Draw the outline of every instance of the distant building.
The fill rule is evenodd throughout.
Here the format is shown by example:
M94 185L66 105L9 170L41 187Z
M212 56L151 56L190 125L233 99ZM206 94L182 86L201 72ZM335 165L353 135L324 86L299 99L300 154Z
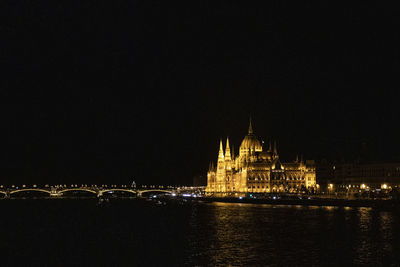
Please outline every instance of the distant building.
M333 183L334 173L333 167L334 165L328 162L325 158L321 160L316 162L316 181L320 188L320 192L326 192L329 184Z
M335 191L346 188L365 190L384 189L389 189L397 187L400 187L400 162L366 163L359 163L355 162L353 163L346 163L332 164L333 175L331 181L332 186L336 186Z
M275 142L273 149L270 142L267 150L263 147L253 132L251 121L250 122L248 133L244 138L241 144L238 157L230 153L229 139L227 139L225 151L221 140L216 168L211 162L207 176L207 184L206 193L213 194L229 195L233 193L257 193L280 192L297 192L306 189L317 189L316 179L315 162L311 160L304 161L296 159L295 161L281 164Z

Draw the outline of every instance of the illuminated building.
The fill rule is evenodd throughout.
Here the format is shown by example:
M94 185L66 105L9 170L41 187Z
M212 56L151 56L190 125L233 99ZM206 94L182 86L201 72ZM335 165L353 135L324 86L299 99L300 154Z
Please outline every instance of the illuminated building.
M248 132L241 143L238 156L232 155L228 138L226 142L225 153L221 139L216 168L211 162L207 176L207 185L206 192L209 194L229 195L235 193L258 193L281 192L298 192L306 189L314 189L316 186L316 180L315 165L314 161L305 161L296 159L294 162L284 163L280 163L276 142L272 149L271 142L266 150L255 135L250 121Z
M341 163L331 164L332 173L330 176L330 181L336 185L336 191L347 190L345 191L372 190L381 189L388 190L400 187L400 162L353 162L351 163Z

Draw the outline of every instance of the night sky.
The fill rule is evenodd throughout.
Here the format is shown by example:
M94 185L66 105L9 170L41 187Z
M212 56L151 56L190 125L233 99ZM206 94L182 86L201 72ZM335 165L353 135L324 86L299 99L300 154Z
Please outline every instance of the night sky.
M229 1L189 1L182 5L174 5L168 1L6 1L0 2L0 115L0 182L5 184L38 183L129 183L134 179L137 183L156 184L191 184L193 176L205 175L210 161L216 161L219 139L229 136L236 152L247 130L250 115L256 134L263 140L276 139L282 161L293 160L298 153L309 159L352 160L361 155L369 160L389 161L400 160L399 94L400 82L400 20L397 8L381 5L368 5L364 2L343 6L334 1L321 1L311 4L269 1L262 6L251 3L234 4Z

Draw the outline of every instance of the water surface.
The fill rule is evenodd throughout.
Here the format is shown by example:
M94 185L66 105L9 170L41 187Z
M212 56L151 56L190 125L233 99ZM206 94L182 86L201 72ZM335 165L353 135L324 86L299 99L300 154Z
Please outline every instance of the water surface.
M134 200L113 201L110 206L98 207L96 199L75 200L1 200L0 207L2 216L0 224L0 248L3 266L25 264L32 266L58 266L62 265L101 266L161 266L304 266L346 266L350 265L367 266L398 266L400 262L400 233L399 214L388 211L382 211L371 208L348 208L247 204L209 203L197 203L185 205L172 204L158 207L152 203Z

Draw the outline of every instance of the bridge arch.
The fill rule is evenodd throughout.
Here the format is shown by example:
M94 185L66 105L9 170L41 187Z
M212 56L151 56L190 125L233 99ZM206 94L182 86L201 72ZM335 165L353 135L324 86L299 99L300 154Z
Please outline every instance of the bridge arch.
M65 192L78 191L89 192L94 194L98 194L97 193L95 190L84 188L66 188L68 189L63 189L56 192L61 194Z
M138 190L138 194L141 195L144 193L153 192L162 192L172 194L172 190L158 189L148 189L144 190Z
M50 194L52 193L50 192L52 191L43 189L37 188L24 188L15 190L9 192L10 195L13 194L20 192L27 192L31 191L38 192L44 192Z
M112 191L126 192L134 194L135 194L139 193L135 190L127 189L114 188L110 188L108 189L104 189L99 191L99 195L102 195L103 193L114 192Z

